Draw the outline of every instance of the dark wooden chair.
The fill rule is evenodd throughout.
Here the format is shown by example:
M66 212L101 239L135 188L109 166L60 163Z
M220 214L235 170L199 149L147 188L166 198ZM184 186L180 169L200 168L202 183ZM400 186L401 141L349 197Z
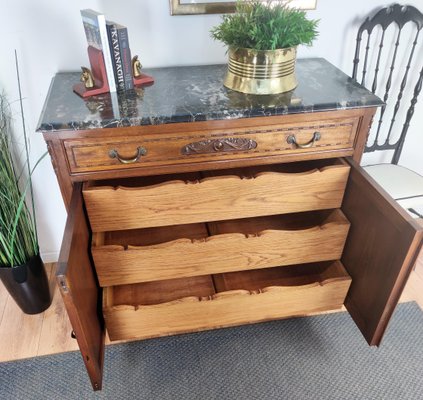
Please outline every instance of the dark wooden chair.
M380 10L365 20L358 30L353 72L352 77L357 81L382 98L386 104L377 112L365 149L365 153L380 151L386 152L390 159L386 162L365 166L366 171L402 206L414 216L422 218L423 208L423 176L405 167L398 165L408 130L415 110L415 106L422 88L423 74L423 15L416 7L394 4ZM423 163L423 146L418 151ZM417 128L423 139L423 125Z

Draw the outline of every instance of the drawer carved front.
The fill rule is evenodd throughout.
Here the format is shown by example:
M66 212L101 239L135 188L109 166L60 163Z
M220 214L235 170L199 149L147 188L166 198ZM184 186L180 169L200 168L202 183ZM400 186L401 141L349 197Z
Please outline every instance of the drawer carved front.
M270 270L257 270L250 273L242 272L164 282L141 284L131 289L132 297L121 293L126 287L112 287L105 290L103 304L106 322L111 340L135 338L146 338L183 332L210 329L211 325L229 326L297 315L307 312L319 311L326 308L339 308L342 304L351 281L341 263L306 265L302 268L278 268ZM292 285L291 280L299 280L298 285ZM184 317L184 327L179 323Z
M64 144L70 168L72 173L125 168L133 168L152 165L177 164L194 161L199 162L209 159L243 158L302 153L311 153L324 150L349 150L352 155L357 129L357 119L343 120L326 123L319 122L307 125L295 124L288 126L274 126L258 129L233 129L225 131L199 132L177 135L179 136L158 134L147 137L143 135L125 138L113 137L102 139L66 140ZM130 164L121 162L120 159L133 160ZM309 143L312 141L312 146L303 147L305 143ZM313 140L318 134L318 140Z
M92 229L98 231L141 228L181 224L296 212L340 207L350 167L339 161L334 161L335 165L327 165L299 172L278 172L278 167L273 166L262 170L226 170L206 173L204 178L197 174L198 179L192 180L183 176L170 176L169 180L151 185L144 186L148 179L139 180L139 186L124 186L124 182L116 187L104 185L100 182L89 185L84 189L84 197Z

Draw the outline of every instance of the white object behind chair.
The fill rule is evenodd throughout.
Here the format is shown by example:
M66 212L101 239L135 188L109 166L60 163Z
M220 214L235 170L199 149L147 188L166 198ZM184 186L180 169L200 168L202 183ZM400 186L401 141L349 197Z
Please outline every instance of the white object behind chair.
M405 209L413 209L416 211L409 213L416 218L423 213L423 177L415 172L405 167L393 164L378 164L376 165L365 166L364 169Z

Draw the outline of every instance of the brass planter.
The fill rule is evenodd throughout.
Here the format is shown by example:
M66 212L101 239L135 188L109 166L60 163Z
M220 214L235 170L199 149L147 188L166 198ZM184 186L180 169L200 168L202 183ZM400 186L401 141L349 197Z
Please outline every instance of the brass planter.
M230 47L228 52L229 56L228 70L224 80L224 85L228 88L239 92L253 94L274 94L286 92L294 89L297 85L295 74L296 47L283 49L271 50L266 51L241 48L235 49Z

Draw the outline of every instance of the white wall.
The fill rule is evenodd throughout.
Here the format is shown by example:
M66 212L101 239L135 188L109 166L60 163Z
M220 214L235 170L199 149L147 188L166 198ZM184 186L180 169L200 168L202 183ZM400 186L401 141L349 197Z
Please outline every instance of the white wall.
M81 8L91 8L104 12L108 18L128 26L132 52L139 55L144 67L217 63L223 63L226 59L224 47L210 38L209 29L220 21L220 17L216 15L190 16L169 16L168 0L128 0L124 1L108 0L75 0L71 2L47 0L0 0L0 31L2 39L2 53L0 61L0 85L13 103L15 113L17 137L20 132L20 114L17 101L18 97L13 50L17 49L19 59L27 129L31 139L33 160L37 159L46 149L41 134L34 132L52 76L58 71L69 70L78 70L80 66L87 64L85 38L79 14ZM349 74L351 73L356 28L367 13L389 3L376 0L341 1L337 0L318 0L318 9L309 12L310 17L320 19L320 35L312 48L300 48L300 57L324 57ZM47 158L34 176L34 187L36 198L41 250L45 261L53 261L57 259L66 216L55 176ZM423 164L420 160L423 146L423 99L416 108L416 117L411 128L402 157L402 163L423 173ZM422 8L422 0L410 0L406 3Z

